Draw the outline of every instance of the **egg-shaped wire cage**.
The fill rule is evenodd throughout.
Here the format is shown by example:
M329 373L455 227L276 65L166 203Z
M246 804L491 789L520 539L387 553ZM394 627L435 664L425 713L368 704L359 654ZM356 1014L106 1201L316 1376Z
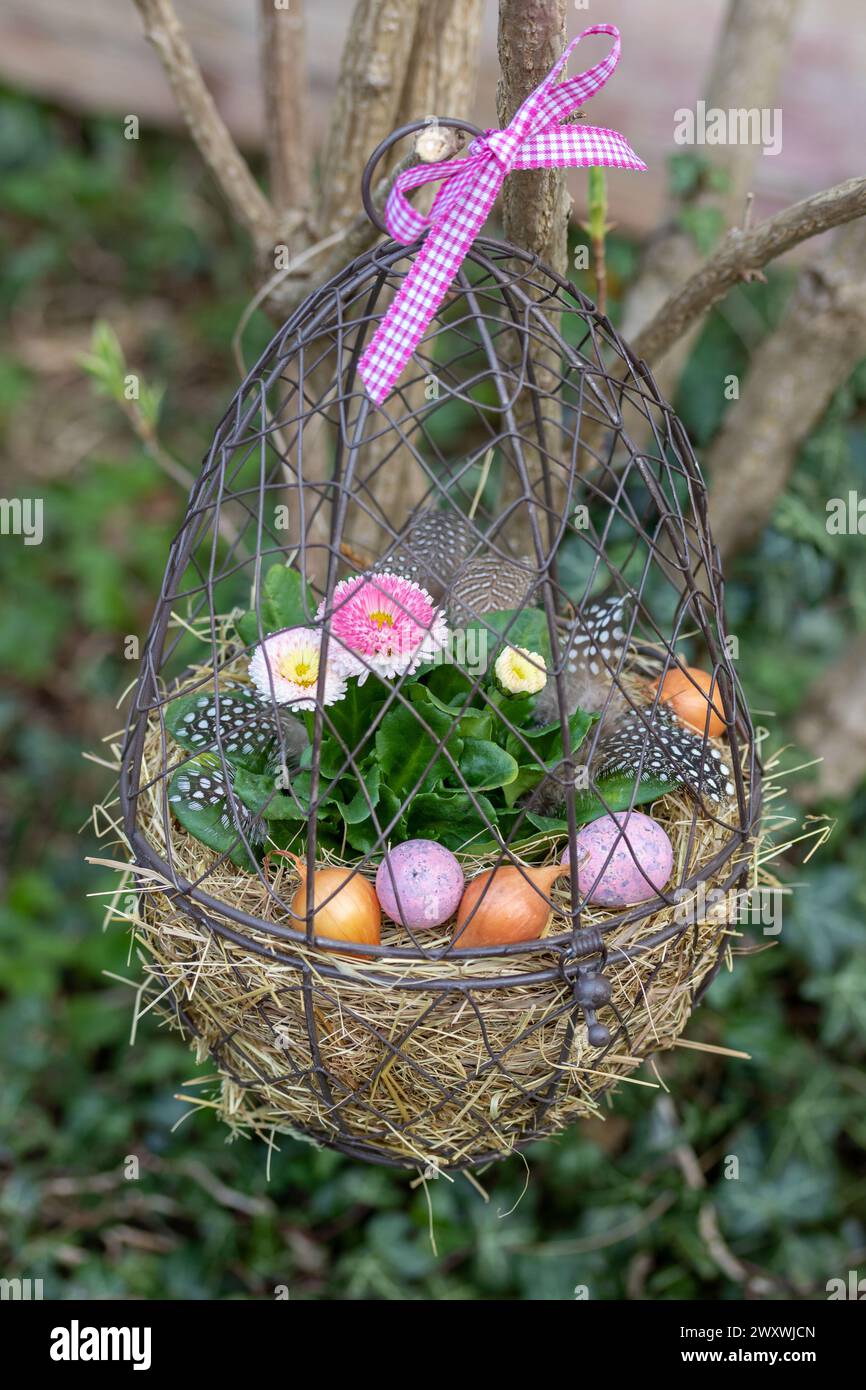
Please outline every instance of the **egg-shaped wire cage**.
M218 1071L196 1100L240 1129L305 1136L364 1159L431 1171L487 1163L600 1108L653 1051L673 1044L731 944L730 914L694 910L712 888L718 906L749 882L761 784L751 724L725 637L721 565L708 528L705 486L686 435L646 369L590 300L534 257L500 240L479 238L396 387L381 409L370 404L357 365L419 248L385 240L349 265L296 309L249 372L218 427L172 548L134 694L121 760L120 798L138 899L136 933L150 995ZM434 841L452 851L467 881L510 865L537 896L531 871L568 857L580 870L544 880L544 922L529 939L497 939L497 920L511 920L508 901L485 915L486 932L464 938L452 915L429 928L399 909L384 919L378 941L336 945L324 929L315 871L341 868L371 883L387 851L410 840ZM330 658L340 654L340 582L394 575L423 590L448 638L430 659L388 672L362 651L342 699L329 698ZM307 708L284 703L269 635L304 632L320 645ZM713 723L692 732L664 702L664 678L698 664L710 674ZM646 816L671 844L670 870L659 887L633 838ZM613 904L598 890L618 852L641 881L638 899ZM535 667L542 692L513 692L497 661L515 652ZM604 820L615 836L585 882L583 837ZM364 177L367 208L375 161L415 123L382 144Z

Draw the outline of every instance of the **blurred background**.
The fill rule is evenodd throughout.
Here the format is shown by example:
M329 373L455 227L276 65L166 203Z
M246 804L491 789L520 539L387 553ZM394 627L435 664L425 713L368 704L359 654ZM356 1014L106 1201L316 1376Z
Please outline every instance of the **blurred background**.
M427 1185L284 1138L274 1154L227 1133L175 1099L185 1080L208 1071L149 1013L129 1046L137 969L122 931L100 929L112 875L84 863L98 853L89 808L110 789L104 741L122 725L121 699L136 670L124 651L146 633L170 542L184 511L185 489L240 378L231 340L261 278L252 251L177 117L173 97L133 4L6 0L0 20L0 284L0 431L3 497L43 498L45 533L41 545L0 538L2 612L5 898L0 925L0 1035L6 1074L0 1104L0 1273L44 1279L45 1297L209 1299L272 1297L277 1285L307 1299L567 1299L583 1284L594 1298L826 1298L825 1282L866 1264L866 1075L866 764L863 635L866 624L866 549L862 533L828 534L827 499L866 496L866 360L863 305L854 301L846 352L802 438L786 439L791 466L749 534L728 545L728 626L738 639L738 668L756 718L787 771L773 807L779 844L821 826L833 832L807 861L811 840L785 851L778 873L789 887L781 934L714 983L687 1036L750 1054L750 1061L681 1050L659 1062L665 1090L626 1086L604 1124L587 1124L479 1176ZM727 17L725 4L667 0L651 7L614 0L568 13L569 32L604 19L623 28L624 60L591 119L621 129L651 166L647 176L610 176L609 314L628 329L650 244L674 229L705 255L721 230L690 201L707 171L673 142L673 112L699 98ZM859 171L865 32L853 2L798 5L772 105L784 110L783 151L755 162L756 218ZM823 237L769 267L764 281L739 285L705 320L676 372L676 405L711 478L728 431L745 429L722 385L732 374L747 384L787 334L789 356L809 355L828 333L835 303L807 295L829 254ZM266 178L254 4L176 4L215 98L255 172ZM345 0L308 7L311 147L320 150L352 6ZM495 123L496 4L483 5L475 120ZM243 354L250 363L275 330L259 307L244 328ZM587 179L574 173L571 249L583 238ZM125 401L121 382L132 371L144 383L138 401ZM836 258L844 271L859 248L849 241ZM592 297L592 268L572 277Z

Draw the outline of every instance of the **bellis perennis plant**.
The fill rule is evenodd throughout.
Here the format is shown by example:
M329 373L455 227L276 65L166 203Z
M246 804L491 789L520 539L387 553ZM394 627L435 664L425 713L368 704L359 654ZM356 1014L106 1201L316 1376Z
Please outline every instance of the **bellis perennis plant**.
M423 662L434 660L447 650L449 633L444 614L435 607L427 591L408 579L388 572L351 578L337 584L330 604L322 601L315 615L320 622L330 613L332 640L336 643L343 670L358 677L359 683L363 683L371 671L384 679L414 673Z
M551 826L526 805L527 794L563 760L563 731L559 723L540 727L533 718L536 694L546 682L551 659L546 616L538 609L489 613L455 645L444 616L424 588L391 572L350 576L319 602L293 569L276 564L265 577L256 611L244 614L235 625L250 659L214 698L213 687L191 691L169 704L165 726L190 755L177 766L169 798L173 812L189 832L249 870L266 848L302 849L315 810L318 844L343 856L371 851L383 836L393 845L412 838L430 838L454 849L489 849L510 836L517 820L527 838ZM570 748L578 749L595 716L579 710L570 719ZM470 673L452 659L452 646L480 656ZM318 775L314 797L314 749Z

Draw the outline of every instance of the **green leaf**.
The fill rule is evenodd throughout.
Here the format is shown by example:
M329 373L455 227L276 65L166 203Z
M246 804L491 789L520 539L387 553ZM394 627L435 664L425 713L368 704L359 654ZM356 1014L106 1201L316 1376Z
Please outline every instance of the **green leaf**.
M604 797L607 806L592 792L588 791L575 794L575 812L578 824L586 824L610 811L618 812L655 801L660 797L673 791L677 785L670 780L664 781L651 777L643 778L637 785L634 777L619 772L597 779L596 785Z
M707 161L702 156L689 152L682 152L668 156L667 163L669 185L671 193L676 197L687 197L696 192L701 181Z
M676 219L680 226L693 238L698 249L702 255L708 255L719 238L725 226L725 216L717 206L685 206L678 213Z
M468 630L477 631L479 635L479 652L488 647L487 668L491 674L497 656L504 646L521 647L541 655L549 667L551 663L551 648L547 617L541 609L531 608L498 610L485 614L485 621L466 625ZM506 641L498 643L490 633L489 628L504 635Z
M308 793L309 773L299 773L292 781L293 795L279 786L276 779L278 774L258 774L242 768L235 773L234 784L235 794L250 811L270 822L283 820L302 821L309 817L309 797L302 795L305 789ZM303 777L307 779L306 787L298 785Z
M454 718L428 704L419 713L401 705L387 712L375 736L376 753L385 779L391 789L403 796L410 794L423 776L420 791L427 791L450 773L450 764L440 753L428 771L426 766L434 756L437 743L448 737ZM448 750L459 766L462 751L462 741L452 733L448 740ZM421 725L421 717L433 732L429 734Z
M348 804L338 801L339 811L344 820L348 825L358 824L371 816L371 808L377 808L381 787L381 772L378 764L372 763L368 770L363 773L364 790L360 786Z
M364 683L360 684L354 679L349 680L346 697L328 708L326 716L334 732L327 728L323 737L323 748L327 741L338 750L341 762L345 761L346 753L341 749L336 734L348 752L353 754L356 762L371 752L372 726L384 703L387 695L386 687L377 677L370 675Z
M236 628L245 646L256 646L263 636L291 627L310 625L314 620L317 604L312 588L294 568L276 563L267 572L261 587L260 614L254 611L247 612L236 621Z
M104 320L97 320L94 324L91 337L90 353L79 357L79 364L92 379L101 393L108 395L119 402L124 402L126 367L125 355L117 334L112 325Z
M549 817L528 811L525 818L532 826L541 831L556 834L568 834L568 822L564 819Z
M385 785L381 785L376 808L378 822L383 833L387 833L387 838L397 843L408 838L406 827L406 816L400 815L393 828L389 829L391 822L401 809L401 799ZM356 823L345 823L346 842L358 853L367 854L383 847L379 845L379 837L372 815Z
M526 726L530 729L539 729L543 727L531 722L536 698L527 695L517 696L508 696L496 691L491 694L491 699L500 711L504 720L515 727L520 728Z
M529 740L540 760L552 764L562 759L563 755L562 725L558 721L544 726L523 726L520 731L522 738L510 733L505 744L510 753L519 760L527 755L521 739ZM569 724L572 758L580 748L589 729L599 718L598 713L589 713L579 708L569 717Z
M475 710L474 708L461 715L458 725L458 734L465 739L486 740L492 740L495 734L500 732L504 735L505 729L499 721L495 721L492 711Z
M463 743L463 749L459 761L460 772L467 785L474 790L489 790L504 787L513 782L518 776L518 763L510 754L493 742L484 739L466 738Z
M288 566L276 564L267 572L263 587L263 602L267 606L268 616L276 623L276 630L297 625L305 625L313 621L318 606L311 588L296 570Z
M433 839L453 850L460 849L481 832L486 832L489 840L490 833L475 808L469 795L464 792L430 792L417 795L410 805L408 817L408 837L421 837ZM475 793L479 808L487 817L492 827L498 825L496 812L490 801L480 793Z
M519 765L517 775L504 789L504 797L506 805L509 809L513 807L525 793L535 788L544 776L547 770L551 770L558 760L555 760L550 769L541 764Z
M238 822L242 825L250 845L262 844L264 837L254 815L245 813L235 804L235 812L230 806L222 767L218 756L207 752L190 759L176 769L169 784L168 797L171 810L181 825L201 843L221 854L228 853L232 863L251 872L255 867L239 836Z
M421 705L428 704L448 716L452 724L457 721L456 732L460 737L491 738L494 729L493 712L471 704L461 712L461 703L449 704L441 700L425 685L416 683L408 687L409 697L413 703Z
M425 681L425 688L445 705L463 706L469 702L473 682L453 664L443 663L434 667Z

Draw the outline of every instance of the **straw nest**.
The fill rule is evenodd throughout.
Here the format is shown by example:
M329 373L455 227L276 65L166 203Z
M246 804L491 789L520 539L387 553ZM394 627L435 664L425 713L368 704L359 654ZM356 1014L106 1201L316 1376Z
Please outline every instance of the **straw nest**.
M173 864L179 878L202 886L210 897L261 919L262 930L251 930L211 908L204 911L150 870L136 873L135 935L147 975L143 995L191 1040L199 1060L213 1059L219 1076L206 1078L194 1104L215 1110L234 1132L254 1132L271 1144L278 1133L301 1136L363 1157L433 1172L503 1157L535 1137L556 1133L579 1118L599 1115L615 1088L628 1081L652 1053L673 1046L685 1028L700 988L727 957L736 928L735 894L757 882L758 847L746 844L716 875L700 873L727 842L738 820L734 802L709 818L697 818L694 799L673 792L645 810L666 828L675 850L670 889L697 875L706 893L741 876L704 914L693 911L694 895L613 928L605 937L611 1001L597 1012L614 1037L607 1048L592 1048L558 949L471 961L351 957L273 936L264 924L294 927L261 879L225 864L164 814L163 775L178 753L152 717L144 744L137 823L157 854ZM281 859L267 868L273 894L287 902L295 888L295 869ZM545 862L561 851L563 842L539 836L522 850L528 862ZM400 927L383 921L383 947L413 945ZM612 913L592 907L581 913L582 929L605 925ZM642 950L640 944L676 921L678 930L665 942ZM448 943L450 924L424 936L431 950ZM464 855L467 879L494 860ZM552 896L567 909L568 881L562 879ZM565 921L554 915L545 936L565 932ZM220 670L220 682L238 679L230 664ZM198 689L208 668L193 672ZM471 987L492 977L496 987Z

